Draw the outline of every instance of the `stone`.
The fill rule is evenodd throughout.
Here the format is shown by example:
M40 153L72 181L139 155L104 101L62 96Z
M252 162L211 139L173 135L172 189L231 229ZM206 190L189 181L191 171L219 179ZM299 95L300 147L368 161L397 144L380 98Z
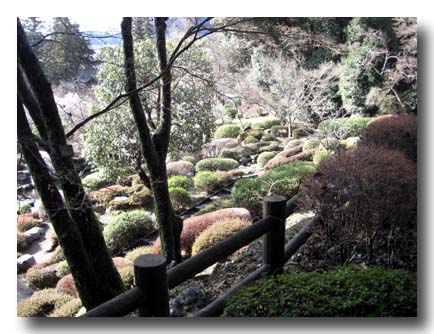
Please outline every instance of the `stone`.
M23 255L17 259L17 268L18 272L24 272L31 267L36 264L35 258L31 255L29 254L25 254Z
M196 277L210 276L214 274L216 272L221 268L221 264L218 262L217 262L196 275Z
M174 298L169 301L170 311L171 316L179 317L184 316L195 313L207 305L208 299L206 295L200 287L192 285L193 286L188 287Z
M45 229L41 227L34 227L29 230L25 232L24 233L28 241L29 240L31 242L39 239L44 235Z

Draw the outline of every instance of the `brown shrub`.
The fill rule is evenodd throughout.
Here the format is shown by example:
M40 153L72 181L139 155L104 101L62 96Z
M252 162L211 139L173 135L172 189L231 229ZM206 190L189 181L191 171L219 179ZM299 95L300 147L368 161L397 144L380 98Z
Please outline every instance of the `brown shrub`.
M376 145L403 152L407 157L413 161L417 162L417 119L415 115L387 115L378 117L370 121L361 133L361 141L362 145Z
M416 164L409 160L400 152L375 146L359 148L328 156L319 163L315 174L304 183L301 198L305 208L312 210L321 217L322 221L318 228L318 237L323 241L315 243L314 248L320 249L316 253L335 264L344 264L349 262L355 257L362 257L365 261L390 267L400 266L404 262L411 266L415 265L416 255L416 233L417 185Z
M32 267L27 271L26 276L26 282L29 287L34 290L39 290L47 288L54 288L56 285L59 279L55 271L48 268L38 268Z
M17 229L22 232L24 232L34 227L38 226L42 223L41 222L38 218L40 216L36 213L25 213L17 216Z
M183 223L183 229L181 233L181 249L185 251L187 254L191 254L191 249L194 242L196 238L200 233L213 224L217 221L226 218L238 218L247 220L251 220L251 216L248 210L243 208L226 208L228 209L223 209L197 216L186 219ZM157 254L161 252L161 243L160 238L158 238L153 245L151 252Z
M175 162L170 162L166 164L167 176L169 177L175 175L183 175L189 177L190 177L194 175L194 166L191 162L185 161L173 161Z
M68 274L60 279L57 283L56 288L57 291L70 295L74 297L78 297L78 293L73 279L72 274Z
M18 232L17 230L17 250L20 252L24 251L28 248L29 244L25 235L23 232Z
M55 290L56 289L45 289L43 290L37 291L33 294L31 298L18 303L17 308L17 317L45 317L52 313L52 312L73 299L68 295Z
M216 171L215 173L218 178L219 187L226 187L230 185L234 182L234 180L244 175L244 172L238 169L232 169L234 170L224 171Z
M114 264L117 269L124 267L133 265L131 264L133 263L129 260L121 257L116 257L112 258Z
M279 155L278 155L269 161L267 163L264 167L265 170L269 170L284 164L286 164L293 161L312 161L313 157L314 152L315 153L316 149L311 149L300 153L291 155L287 157Z
M78 298L74 298L62 305L54 309L52 313L47 316L51 317L74 317L80 310L83 306L81 300Z
M125 187L118 185L114 185L106 187L88 193L89 199L90 199L92 203L97 203L106 204L108 203L116 197L120 196L124 196L127 194L128 188L129 187Z

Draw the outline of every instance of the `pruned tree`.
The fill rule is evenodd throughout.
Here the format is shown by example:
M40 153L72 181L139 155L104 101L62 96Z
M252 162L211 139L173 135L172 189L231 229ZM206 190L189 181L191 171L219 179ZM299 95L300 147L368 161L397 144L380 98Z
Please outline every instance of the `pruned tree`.
M44 205L47 209L50 218L71 269L72 274L80 297L85 307L90 309L114 297L125 290L122 280L114 265L106 245L96 216L82 186L81 181L72 161L73 151L71 146L67 145L64 131L51 87L39 62L28 43L23 28L18 18L17 27L18 39L17 48L19 80L18 91L18 139ZM64 195L64 203L45 164L39 154L36 146L35 137L30 130L23 107L23 103L28 110L38 129L40 138L46 145L59 183Z

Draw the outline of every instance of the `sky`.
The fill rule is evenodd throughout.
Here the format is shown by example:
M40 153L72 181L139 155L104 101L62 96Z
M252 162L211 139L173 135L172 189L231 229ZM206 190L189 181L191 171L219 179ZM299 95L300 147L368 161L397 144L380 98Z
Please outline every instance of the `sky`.
M95 16L84 16L76 17L72 16L68 18L73 22L79 24L81 31L120 31L120 26L122 17L103 16L99 16L96 19Z

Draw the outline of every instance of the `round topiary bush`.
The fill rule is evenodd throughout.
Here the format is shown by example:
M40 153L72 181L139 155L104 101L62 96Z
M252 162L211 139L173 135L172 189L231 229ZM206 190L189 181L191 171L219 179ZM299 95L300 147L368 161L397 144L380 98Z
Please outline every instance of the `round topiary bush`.
M194 174L194 164L188 161L171 161L166 164L167 176L169 177L175 175L184 175L182 176L192 177Z
M149 215L150 214L143 210L132 210L134 211L125 212L118 214L105 228L103 233L108 247L112 252L126 248L132 243L141 237L152 231L155 227L154 223Z
M416 164L408 159L400 152L378 147L361 147L356 149L328 156L319 163L315 174L304 183L301 199L306 209L311 209L322 218L322 224L318 225L318 239L313 247L318 250L318 255L333 264L340 264L350 261L355 254L369 263L376 263L391 267L404 265L415 266L417 250L416 243L417 181Z
M315 165L318 165L322 159L323 160L328 154L328 152L324 149L318 149L320 150L316 150L313 156L313 161Z
M189 255L191 252L192 246L197 236L203 231L210 226L214 224L217 220L225 218L238 218L247 220L251 220L251 216L248 210L241 208L229 208L207 213L199 216L191 217L187 219L183 222L183 229L181 235L181 249ZM156 254L161 252L161 242L159 237L152 246L152 253Z
M179 187L172 187L174 188L169 188L169 194L170 198L175 210L179 210L185 208L187 208L190 204L191 206L192 201L191 197L188 191L183 188Z
M186 161L192 163L194 165L195 165L197 161L197 157L196 159L195 157L190 155L188 155L181 157L182 162L183 161Z
M417 317L417 284L416 273L399 270L386 270L378 268L361 269L354 267L345 267L336 271L316 272L310 272L295 274L284 274L274 278L267 278L244 288L228 300L225 306L224 315L231 317L403 317Z
M192 179L185 176L179 175L174 175L176 176L171 176L168 180L168 187L171 188L184 188L182 189L188 190L193 184L193 183Z
M223 150L218 157L223 158L227 158L235 160L239 162L240 160L244 158L248 158L255 153L253 150L245 146L239 146L237 147Z
M276 152L261 152L257 158L257 162L260 167L262 167L278 153Z
M128 252L125 256L126 259L132 262L134 262L134 261L138 256L151 253L151 246L140 246L142 247L138 247Z
M101 170L94 173L88 175L82 179L82 183L85 188L90 191L99 189L100 188L108 186L114 183L113 180L103 171Z
M29 213L31 212L32 205L30 203L26 203L20 206L19 207L19 212L20 214Z
M294 147L298 146L303 145L303 144L306 139L302 138L303 139L292 139L288 141L284 149L284 150L288 150Z
M241 130L240 126L235 124L226 124L217 128L214 134L214 138L216 139L227 138L235 138L240 134Z
M70 268L66 260L62 260L64 261L59 262L56 269L56 273L59 278L61 278L71 273L70 270Z
M49 315L54 311L72 300L72 297L64 293L59 292L54 289L46 289L37 291L28 299L18 303L17 308L17 317L45 317Z
M47 288L54 288L56 285L59 279L55 271L48 268L30 268L26 274L26 282L29 287L34 290L39 290Z
M340 144L343 148L348 149L353 149L358 147L360 142L360 137L349 137L342 141L341 142Z
M78 298L74 298L59 307L54 309L52 313L47 316L51 317L75 317L76 315L80 310L83 306L81 300Z
M61 293L69 295L75 298L79 297L78 296L78 293L73 279L72 274L68 274L60 279L57 283L56 288L57 291Z
M219 242L224 240L236 232L247 227L251 224L252 221L238 218L225 218L219 220L214 224L209 227L198 236L194 242L192 248L192 254L193 256L214 245Z
M36 227L41 225L41 221L37 219L39 218L39 217L37 213L25 213L17 216L17 230L21 232L24 232L34 227Z
M276 118L269 118L269 117L262 120L255 122L251 124L252 129L269 129L273 127L274 126L280 126L281 122L280 119Z
M413 161L417 162L417 118L413 115L387 115L385 116L381 116L370 121L361 133L361 143L364 145L376 145L403 152L407 157Z
M204 205L200 210L192 215L193 216L198 216L207 213L223 209L228 208L234 207L233 200L229 197L225 198L220 198Z
M318 126L318 132L324 137L328 137L332 136L340 139L344 139L350 137L359 136L362 130L371 119L371 118L364 117L366 118L353 117L349 118L340 118L332 119L321 122Z
M26 250L29 246L29 243L24 233L22 232L18 232L17 230L17 251L22 252Z
M261 141L275 141L276 139L273 135L268 133L264 133L264 134L261 139Z
M208 171L226 171L231 170L236 168L240 165L239 164L236 160L225 158L207 158L199 161L196 165L196 170L197 172Z
M119 268L118 271L124 284L126 288L126 289L130 289L135 286L134 268L131 264L130 266L127 266Z
M321 144L319 140L317 139L308 139L303 143L302 150L303 152L318 148L320 145Z
M265 145L259 148L258 153L268 152L273 151L281 151L283 147L282 147L280 143L276 142L271 142L267 145Z
M219 189L219 180L217 175L215 172L205 171L204 172L200 172L195 175L194 180L194 185L197 190L204 191L211 193Z
M250 135L248 136L244 139L243 144L245 144L258 143L259 141L258 139Z

